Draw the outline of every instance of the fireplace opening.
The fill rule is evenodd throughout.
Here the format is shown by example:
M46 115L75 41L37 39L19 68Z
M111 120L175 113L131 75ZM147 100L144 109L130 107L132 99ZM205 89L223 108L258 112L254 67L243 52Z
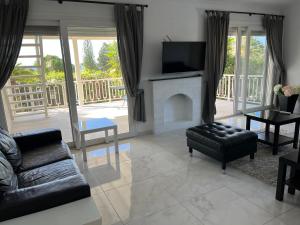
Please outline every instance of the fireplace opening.
M193 108L192 100L189 96L182 94L176 94L167 99L164 105L164 121L165 123L176 122L191 121L194 119L192 118Z

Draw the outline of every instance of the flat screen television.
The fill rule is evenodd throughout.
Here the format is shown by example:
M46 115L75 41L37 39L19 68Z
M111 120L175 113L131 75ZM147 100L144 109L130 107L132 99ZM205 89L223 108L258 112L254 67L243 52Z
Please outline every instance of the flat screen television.
M162 61L162 73L186 72L191 71L199 71L204 70L205 62L205 56L206 42L163 42Z

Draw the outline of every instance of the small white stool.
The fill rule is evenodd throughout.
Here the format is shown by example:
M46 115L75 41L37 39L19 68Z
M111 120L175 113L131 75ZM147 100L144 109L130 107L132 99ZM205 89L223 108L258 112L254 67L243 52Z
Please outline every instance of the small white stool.
M80 121L74 126L77 131L80 138L80 147L82 151L83 155L83 159L86 163L87 159L86 148L85 138L85 135L89 133L93 133L103 131L105 132L105 140L107 144L108 142L108 130L113 130L114 132L114 138L115 152L119 154L118 143L118 129L116 124L111 120L107 118L100 118L96 119L91 119L83 121Z

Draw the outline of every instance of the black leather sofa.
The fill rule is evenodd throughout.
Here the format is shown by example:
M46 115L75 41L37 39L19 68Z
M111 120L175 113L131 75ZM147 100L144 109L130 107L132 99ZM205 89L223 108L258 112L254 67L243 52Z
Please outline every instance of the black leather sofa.
M25 133L12 137L4 130L0 128L0 221L6 220L47 209L91 196L90 195L90 187L82 175L73 159L68 146L63 142L60 130L52 129L46 129L30 133Z
M187 139L187 145L191 154L192 154L193 150L194 149L221 162L222 164L222 169L225 170L228 162L250 155L250 159L254 159L254 155L257 151L257 141L258 137L256 133L251 131L245 130L220 123L214 122L215 123L206 124L199 126L194 127L187 129L186 133Z

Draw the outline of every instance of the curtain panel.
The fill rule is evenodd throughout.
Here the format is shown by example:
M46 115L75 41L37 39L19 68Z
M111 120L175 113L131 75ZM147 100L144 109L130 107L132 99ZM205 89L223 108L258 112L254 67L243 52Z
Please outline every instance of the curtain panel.
M205 91L203 111L203 115L202 115L204 122L209 123L214 121L214 116L216 113L216 109L215 105L216 99L216 95L219 82L223 75L225 67L226 62L227 48L227 41L229 29L229 19L230 15L229 12L213 11L207 11L206 26L206 39L207 43L206 50L206 61L204 81L205 81Z
M146 122L145 110L144 95L144 90L139 89L141 74L143 47L144 11L143 7L139 7L135 5L127 6L123 4L117 4L114 9L116 25L119 56L122 70L123 77L125 85L127 92L134 100L133 119L136 121Z
M20 51L25 27L29 4L28 0L1 0L0 3L0 90L2 89L11 75L17 61L18 56Z
M272 68L270 68L270 71L272 79L271 84L270 84L272 88L277 84L284 84L286 80L286 70L283 57L283 27L284 17L282 16L265 15L263 19L263 25L266 31L267 41L268 50L271 57L272 63ZM276 105L277 102L275 98L274 94L272 95L271 104L272 102Z

